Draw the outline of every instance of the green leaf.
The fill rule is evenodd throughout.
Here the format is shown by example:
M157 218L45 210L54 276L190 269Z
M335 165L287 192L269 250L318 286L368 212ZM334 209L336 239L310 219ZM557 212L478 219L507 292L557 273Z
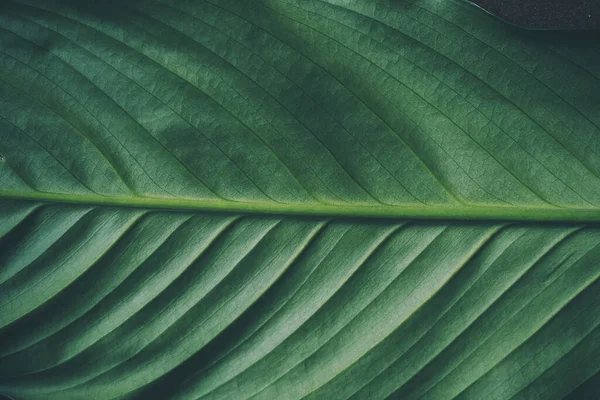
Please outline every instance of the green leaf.
M74 0L6 0L0 4L0 390L16 399L454 399L592 399L600 396L600 44L598 33L532 32L508 26L467 3L451 0L142 0L84 4Z

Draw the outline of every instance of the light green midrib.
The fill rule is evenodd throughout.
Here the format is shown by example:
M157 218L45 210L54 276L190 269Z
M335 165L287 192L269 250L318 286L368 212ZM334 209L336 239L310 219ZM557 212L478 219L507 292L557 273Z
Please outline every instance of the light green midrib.
M371 218L402 219L474 221L503 221L561 223L600 223L600 207L592 208L558 208L468 205L446 206L401 205L397 206L367 205L293 204L276 203L224 201L154 197L121 197L90 195L72 195L38 192L0 191L0 199L7 199L49 203L111 207L121 207L179 211L220 212L247 214L313 216L340 218Z

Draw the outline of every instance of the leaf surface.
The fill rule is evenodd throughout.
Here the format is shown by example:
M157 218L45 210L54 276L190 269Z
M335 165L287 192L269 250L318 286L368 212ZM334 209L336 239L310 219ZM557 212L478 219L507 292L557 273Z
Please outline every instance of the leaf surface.
M600 382L600 42L596 33L530 32L507 26L465 2L433 0L141 0L85 4L68 0L13 0L0 4L0 383L0 391L17 399L282 399L452 399L528 399L595 398Z

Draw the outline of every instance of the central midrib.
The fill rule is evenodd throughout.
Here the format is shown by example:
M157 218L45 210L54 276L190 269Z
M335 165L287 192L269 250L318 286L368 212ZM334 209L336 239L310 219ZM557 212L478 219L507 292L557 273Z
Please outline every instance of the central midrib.
M531 207L463 205L457 206L440 206L408 205L390 206L307 204L294 204L255 202L246 202L148 197L119 197L92 195L72 195L37 192L14 192L0 191L0 199L10 199L48 203L56 203L112 207L125 207L164 210L215 212L226 212L248 214L286 215L358 218L410 219L431 220L447 220L510 221L549 222L566 223L571 222L600 223L600 208L553 208Z

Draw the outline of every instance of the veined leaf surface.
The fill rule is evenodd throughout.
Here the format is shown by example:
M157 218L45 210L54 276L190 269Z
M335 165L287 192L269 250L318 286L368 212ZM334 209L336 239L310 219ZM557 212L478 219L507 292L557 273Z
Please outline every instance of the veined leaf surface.
M449 0L138 0L91 5L73 1L14 0L0 4L0 393L19 399L377 399L389 397L403 399L595 399L600 393L600 45L597 33L530 32L507 26L464 2Z

